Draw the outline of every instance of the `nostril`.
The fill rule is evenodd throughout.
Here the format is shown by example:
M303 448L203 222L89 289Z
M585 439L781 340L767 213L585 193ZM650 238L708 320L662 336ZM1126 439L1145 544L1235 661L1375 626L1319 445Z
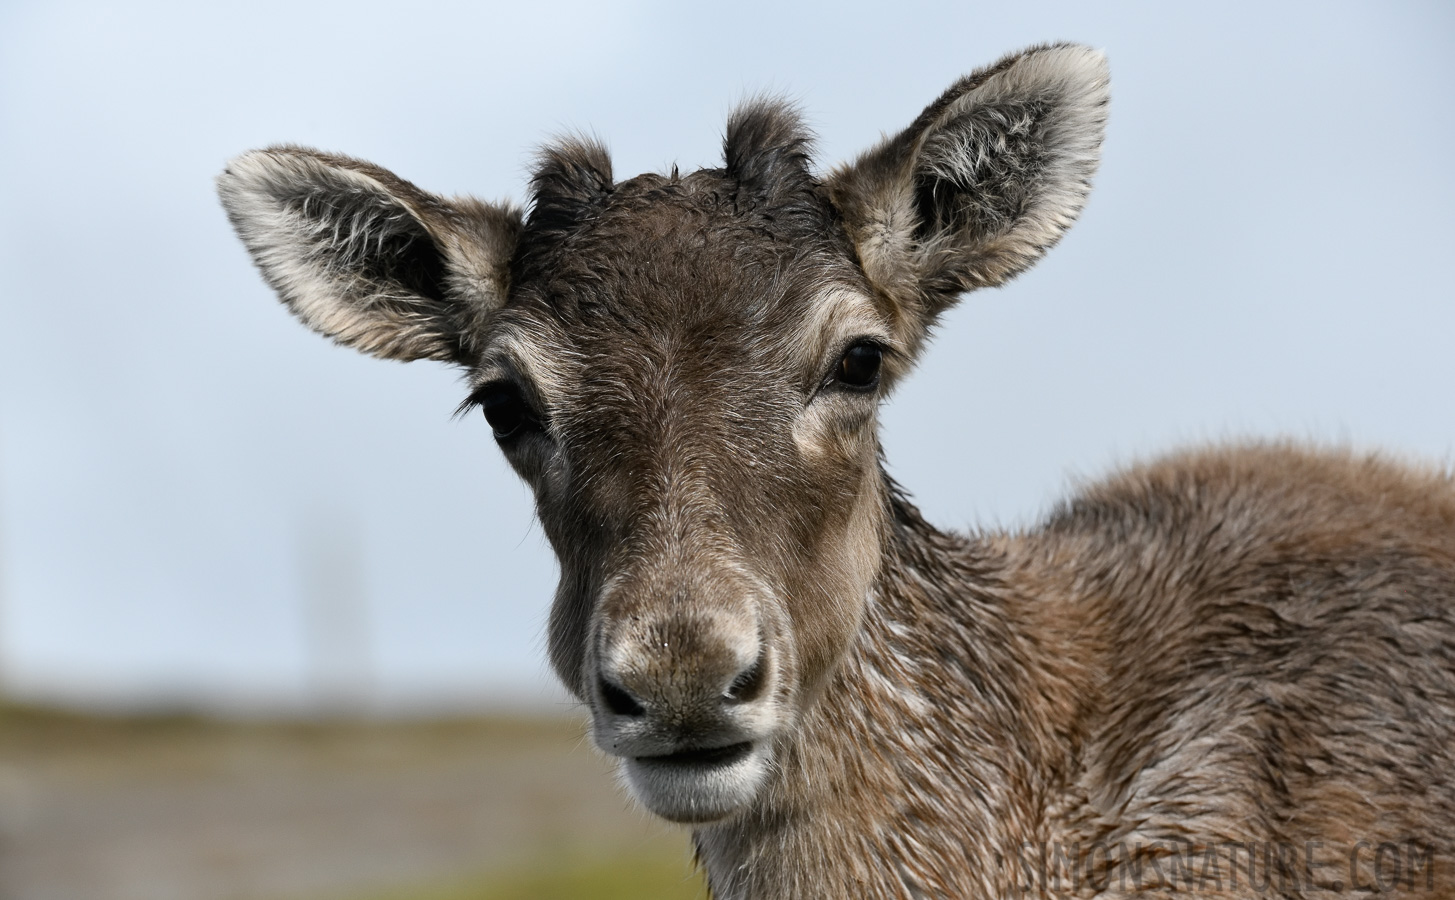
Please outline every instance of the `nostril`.
M603 701L610 710L617 715L635 717L645 714L645 708L626 690L603 677L599 679L599 689Z
M732 682L724 693L723 698L729 702L738 703L744 703L756 699L762 692L767 680L767 668L764 654L761 654L751 667L740 673Z

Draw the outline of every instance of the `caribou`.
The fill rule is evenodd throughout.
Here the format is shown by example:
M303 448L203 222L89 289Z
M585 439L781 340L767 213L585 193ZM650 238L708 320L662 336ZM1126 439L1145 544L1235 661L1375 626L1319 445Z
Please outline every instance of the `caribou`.
M588 138L560 139L540 152L526 208L431 194L369 162L288 145L236 157L217 182L226 213L269 285L306 326L369 355L456 364L511 466L532 487L542 528L561 564L547 641L554 671L589 712L595 746L618 761L631 795L655 815L687 825L716 898L914 898L1200 894L1304 896L1372 890L1455 897L1455 479L1444 470L1351 451L1275 442L1200 447L1127 468L1066 498L1033 529L952 534L931 527L885 472L877 432L878 407L915 362L939 317L967 291L1002 284L1035 262L1079 216L1098 163L1108 109L1109 71L1099 51L1056 43L1012 54L955 82L908 126L845 166L816 170L809 133L791 105L759 98L740 107L727 123L722 167L615 179L607 151Z

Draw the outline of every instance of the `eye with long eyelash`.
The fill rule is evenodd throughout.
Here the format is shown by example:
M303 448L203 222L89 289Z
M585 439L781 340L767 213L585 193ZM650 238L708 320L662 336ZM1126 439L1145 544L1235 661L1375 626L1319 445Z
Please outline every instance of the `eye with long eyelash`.
M487 383L476 389L458 409L457 414L462 414L474 408L480 408L491 428L497 441L505 441L521 435L530 430L541 430L541 420L515 382L501 380Z

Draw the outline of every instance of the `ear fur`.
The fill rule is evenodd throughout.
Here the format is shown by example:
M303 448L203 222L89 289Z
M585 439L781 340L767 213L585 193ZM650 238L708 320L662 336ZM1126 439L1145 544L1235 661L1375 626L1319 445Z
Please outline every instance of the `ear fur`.
M811 188L815 182L809 165L813 141L797 110L787 102L760 96L740 106L730 118L725 129L724 148L725 172L755 198L772 206L783 198Z
M519 211L466 198L450 201L428 193L370 163L298 147L281 146L247 153L232 161L216 183L227 215L266 279L287 306L307 325L339 342L376 356L402 360L425 358L465 363L472 357L472 342L489 314L503 304L508 285L509 265L521 226Z
M532 201L530 205L529 226L533 232L558 236L564 235L605 206L614 187L611 158L604 146L597 140L583 137L570 137L542 148L538 156L536 170L532 180Z
M1087 200L1105 129L1109 76L1103 54L1080 45L1061 44L1036 47L1007 57L956 82L908 128L832 174L825 185L840 211L869 278L898 308L909 347L917 345L935 318L965 291L1003 283L1033 264L1072 224Z

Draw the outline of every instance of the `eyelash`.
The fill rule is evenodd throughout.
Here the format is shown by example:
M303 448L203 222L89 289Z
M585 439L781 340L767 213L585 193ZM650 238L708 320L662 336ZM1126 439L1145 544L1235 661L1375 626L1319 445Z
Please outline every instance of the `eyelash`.
M457 417L479 408L489 423L497 440L503 443L522 436L523 432L531 430L543 430L543 418L537 411L520 385L513 380L497 379L485 383L476 388L455 412Z

